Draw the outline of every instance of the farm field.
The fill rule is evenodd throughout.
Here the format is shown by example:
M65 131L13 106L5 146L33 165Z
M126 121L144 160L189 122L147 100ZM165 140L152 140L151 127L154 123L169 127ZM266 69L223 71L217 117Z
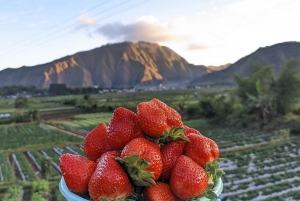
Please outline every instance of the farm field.
M299 137L291 136L283 139L278 136L274 139L274 133L263 132L254 130L250 130L226 128L217 127L209 125L203 120L184 121L185 125L198 129L204 135L211 138L216 141L220 148L221 152L221 157L227 159L221 162L221 168L225 170L226 174L223 178L224 184L224 188L221 198L232 201L243 200L300 200L300 167L300 141ZM44 157L52 157L51 172L52 184L57 184L61 176L60 170L58 166L58 160L61 154L68 153L83 155L81 148L83 139L70 135L64 133L45 124L35 124L24 124L0 126L0 137L6 141L0 141L1 145L0 154L0 189L4 189L9 184L16 182L20 183L26 186L29 183L42 179L41 172L42 161ZM76 116L72 124L65 124L77 129L82 129L89 130L102 121L107 123L112 113L94 113ZM57 185L52 185L55 192L53 196L61 196L57 192ZM91 119L91 124L85 126L83 122L88 123L87 119ZM1 191L5 193L6 189Z
M0 196L1 200L5 198L6 195L16 194L16 197L12 200L22 197L24 198L20 200L31 200L31 191L27 188L33 182L43 179L42 173L43 161L47 156L52 157L51 161L52 161L50 168L49 168L51 187L54 192L58 189L58 182L61 177L61 173L58 164L59 155L54 151L58 151L61 153L75 153L80 152L79 146L83 141L82 139L65 133L41 123L35 123L33 124L28 124L8 125L0 126ZM51 196L54 200L58 200L55 198L60 194ZM45 153L49 153L46 155L42 155Z
M220 149L220 157L226 159L220 163L221 167L227 174L223 176L224 188L221 196L222 200L234 201L255 200L264 200L268 201L275 200L300 200L300 150L300 137L291 136L286 138L281 138L273 133L266 133L259 131L251 130L235 129L217 128L205 125L204 121L198 120L193 120L184 123L189 126L196 128L204 135L216 141Z
M37 124L26 124L10 125L0 126L0 140L1 138L0 144L1 150L0 148L0 153L5 152L10 152L18 150L20 151L36 149L56 146L63 145L76 144L82 141L76 137L69 135L67 135L57 130L51 130L47 125L40 123L41 124L35 123Z
M130 93L114 93L92 94L91 96L96 99L99 106L113 105L134 108L139 102L143 101L147 101L155 97L163 101L174 108L178 108L178 104L184 100L188 103L194 103L198 101L195 97L195 92L200 97L207 94L214 93L221 93L226 92L232 89L212 88L209 89L185 89L179 90L157 91L132 92ZM28 107L24 110L31 109L37 109L41 111L61 110L66 109L74 109L74 106L62 104L66 101L83 99L83 95L62 95L60 96L34 97L28 98ZM0 113L12 113L15 111L14 104L15 99L0 99Z
M60 124L58 125L62 126L66 128L69 128L77 130L81 130L88 131L92 130L97 125L101 122L107 123L105 124L108 125L112 115L112 113L105 112L107 113L97 113L85 114L77 115L73 118L75 119L71 121L53 122Z

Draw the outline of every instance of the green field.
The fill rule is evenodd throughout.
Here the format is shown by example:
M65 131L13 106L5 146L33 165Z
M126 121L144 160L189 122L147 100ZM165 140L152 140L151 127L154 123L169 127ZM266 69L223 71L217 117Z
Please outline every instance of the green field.
M35 123L33 124L18 124L4 125L0 126L0 183L0 198L9 192L12 185L17 185L24 189L24 200L29 200L32 194L28 188L35 181L39 181L42 177L41 172L42 162L45 157L41 154L44 150L52 160L57 167L59 156L53 150L56 146L63 153L69 153L64 147L68 146L79 152L81 151L77 145L84 143L82 139L46 125L41 123ZM50 196L53 201L58 197L63 200L57 191L57 186L61 175L59 171L55 169L55 166L51 165L49 170L51 176L50 183L52 191L57 193Z
M297 135L281 136L271 132L250 129L221 126L209 124L204 120L184 120L185 125L197 129L204 135L216 141L220 149L220 157L225 158L220 164L227 174L223 177L224 189L220 197L228 201L267 200L300 200L300 165L299 161L300 155L300 139ZM30 188L33 181L38 181L42 179L41 173L35 164L41 167L45 154L53 159L50 169L51 197L48 201L53 201L57 198L62 199L57 186L61 175L57 168L60 154L75 152L83 156L82 147L83 139L42 123L26 123L24 124L9 124L0 126L0 169L3 176L0 186L0 200L12 184L19 184L25 191L25 201L30 200L31 193ZM148 101L154 97L158 98L174 108L179 109L179 104L194 104L198 102L193 90L176 90L172 91L128 93L103 94L91 95L98 100L98 108L105 107L105 111L75 115L64 119L63 112L66 109L70 110L70 106L60 104L67 99L79 99L84 96L64 96L37 98L29 99L30 108L37 108L43 111L53 111L62 114L61 118L48 120L72 131L90 131L100 123L105 122L108 126L114 108L120 106L135 110L137 104L142 101ZM13 100L0 99L0 111L14 111ZM226 93L227 90L213 89L209 90L197 91L199 99L209 93ZM21 179L15 164L11 159L14 154L26 181ZM109 108L113 109L107 112Z
M10 152L18 150L22 151L27 150L38 149L44 147L50 147L64 145L80 143L82 140L78 138L64 133L57 130L51 130L48 126L44 124L40 124L36 123L37 124L28 124L10 125L0 126L0 148L1 146L0 152Z
M220 157L227 159L221 162L221 168L225 170L226 174L223 178L224 184L224 189L221 197L228 197L228 200L276 200L299 199L300 178L296 175L300 174L299 162L300 152L300 144L299 137L290 136L288 139L274 140L274 133L270 133L253 130L237 129L227 128L209 125L204 120L192 120L183 122L186 125L197 129L204 135L216 141L220 148L221 153ZM4 179L3 184L20 180L14 173L8 158L11 153L15 154L27 182L34 181L39 179L33 169L28 160L20 149L27 150L32 154L37 163L41 164L43 156L39 150L45 152L57 165L60 154L65 153L70 153L66 148L67 144L71 148L79 153L80 151L79 147L75 144L82 143L82 139L59 132L57 129L53 130L49 126L42 124L24 124L20 125L1 126L1 133L11 133L9 140L5 142L11 145L10 149L8 146L1 146L1 151L0 158L2 163L1 168ZM95 114L80 115L76 121L83 121L91 117L100 118ZM21 146L25 143L29 143L29 141L24 141L19 136L27 136L24 138L30 138L30 134L33 140L28 146ZM59 179L59 172L52 167L51 170L53 178ZM59 137L59 141L45 143L52 140ZM106 118L112 115L107 113ZM4 140L9 137L2 136ZM60 153L55 153L54 148ZM51 139L51 135L56 136Z
M203 89L199 90L191 89L176 90L162 91L147 91L143 92L121 93L94 94L90 95L97 101L99 107L109 105L122 106L130 108L134 107L140 102L144 101L148 101L155 97L163 101L174 108L178 108L178 103L184 101L188 104L198 102L195 98L195 93L197 93L199 97L204 96L208 94L215 93L225 93L232 89L212 88L210 89ZM37 109L42 111L46 111L60 109L67 109L74 108L74 106L62 104L67 100L77 100L83 99L83 95L61 95L63 96L58 96L36 97L28 98L28 106L25 110ZM0 99L0 113L12 113L15 111L14 104L15 99Z
M106 123L107 126L110 121L110 119L112 115L112 113L107 113L107 112L105 113L96 113L77 115L75 116L73 121L69 121L57 122L60 125L67 128L77 129L77 130L81 129L89 131L96 127L99 123L103 122Z

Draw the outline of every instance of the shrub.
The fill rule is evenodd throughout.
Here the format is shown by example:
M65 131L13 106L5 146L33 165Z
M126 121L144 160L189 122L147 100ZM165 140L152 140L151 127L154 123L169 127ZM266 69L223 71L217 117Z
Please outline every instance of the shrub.
M45 197L44 199L43 196L38 193L33 193L31 197L31 201L45 201Z
M233 112L235 105L235 101L236 97L233 93L228 95L216 95L208 96L199 101L199 108L200 114L209 119L213 119L214 122L219 122L220 120L224 120L227 116Z
M10 186L4 195L2 199L2 201L12 201L19 200L20 198L20 197L22 190L22 186L12 186L11 188Z
M198 104L190 104L192 105L188 105L186 108L186 112L189 117L192 117L198 115L196 114L200 114L199 113L200 108Z

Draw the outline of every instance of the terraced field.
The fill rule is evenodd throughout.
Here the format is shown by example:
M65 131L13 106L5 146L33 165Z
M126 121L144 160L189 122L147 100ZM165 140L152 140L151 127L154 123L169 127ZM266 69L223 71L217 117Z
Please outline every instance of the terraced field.
M66 153L82 154L79 145L83 142L82 138L67 134L56 129L52 129L48 126L44 124L19 124L17 125L12 125L0 126L0 190L8 187L7 191L0 195L5 199L5 195L11 194L16 194L16 198L12 199L22 200L22 196L26 200L30 200L31 192L26 189L25 186L35 181L43 179L42 174L42 162L45 157L52 157L52 165L50 168L50 176L54 184L58 184L61 174L58 164L59 154ZM9 188L12 184L18 184L17 188ZM22 186L24 186L23 191Z
M223 178L224 184L224 189L220 199L231 201L258 200L272 201L284 200L295 201L300 199L300 137L293 136L282 138L272 133L266 133L259 131L248 131L237 129L229 129L208 127L204 125L202 121L197 120L186 122L187 125L198 129L202 134L215 140L220 148L221 158L226 158L221 163L221 167L226 173Z
M79 144L82 140L76 137L69 135L63 133L57 130L50 129L47 125L43 124L24 124L22 125L12 125L0 126L0 153L6 152L10 152L18 150L20 151L36 149L47 147L51 148L51 147L69 144Z
M113 113L94 113L90 114L77 115L73 118L76 120L71 121L59 122L59 125L65 127L65 128L69 128L77 130L85 131L89 131L96 127L99 123L103 122L107 124L108 124L111 118L112 114Z
M250 130L246 131L241 129L227 129L209 126L204 122L200 120L192 120L184 123L188 126L198 129L202 134L215 140L219 146L221 151L221 157L227 159L221 162L221 168L225 170L226 174L223 178L224 184L224 189L220 197L223 200L233 201L242 200L284 200L289 201L300 200L300 138L296 136L288 136L283 138L272 133ZM83 155L82 148L83 139L62 132L57 129L54 130L50 127L44 124L24 124L20 125L0 126L0 136L5 142L1 141L0 160L0 186L16 181L23 182L30 182L42 179L41 173L42 161L44 157L52 157L51 175L52 179L58 184L61 174L58 165L58 161L61 154L68 153Z

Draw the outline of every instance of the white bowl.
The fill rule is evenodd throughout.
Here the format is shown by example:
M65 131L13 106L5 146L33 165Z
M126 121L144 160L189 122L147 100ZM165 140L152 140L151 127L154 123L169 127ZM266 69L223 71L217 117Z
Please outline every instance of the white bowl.
M59 187L60 191L65 198L69 201L90 201L88 200L83 198L77 195L70 191L66 185L66 184L63 177L62 176L60 183L59 182ZM214 186L214 191L217 195L218 196L220 195L223 189L223 183L221 179L221 177L217 182L215 188ZM204 197L199 200L203 201L210 201L210 200ZM217 201L220 201L218 198Z

